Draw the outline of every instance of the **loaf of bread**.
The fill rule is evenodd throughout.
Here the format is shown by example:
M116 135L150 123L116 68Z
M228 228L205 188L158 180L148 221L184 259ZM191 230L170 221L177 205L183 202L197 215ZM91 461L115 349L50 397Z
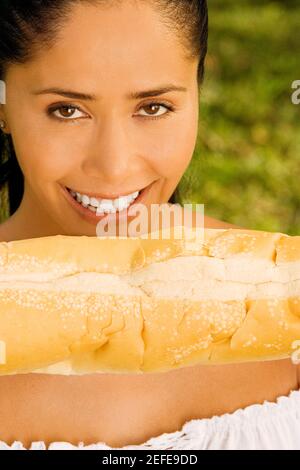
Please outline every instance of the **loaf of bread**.
M300 236L289 236L285 234L243 229L204 229L201 240L196 229L190 229L177 239L173 233L168 239L161 230L158 239L138 237L134 238L71 236L62 235L0 243L0 376L30 372L60 374L165 372L172 369L199 364L217 364L290 358L297 363L300 349Z

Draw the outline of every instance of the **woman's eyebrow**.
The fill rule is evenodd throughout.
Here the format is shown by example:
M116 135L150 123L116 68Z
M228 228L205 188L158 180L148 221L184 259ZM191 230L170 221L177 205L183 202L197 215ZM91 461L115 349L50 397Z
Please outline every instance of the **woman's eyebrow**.
M173 84L159 87L154 89L137 92L132 92L126 95L126 98L131 100L140 99L148 97L152 97L160 95L167 93L171 91L177 91L186 92L188 89L182 86L171 85ZM96 95L89 94L68 90L63 89L55 87L47 88L48 89L36 90L31 93L35 95L48 94L57 94L68 98L75 99L79 99L83 100L92 101L97 99Z

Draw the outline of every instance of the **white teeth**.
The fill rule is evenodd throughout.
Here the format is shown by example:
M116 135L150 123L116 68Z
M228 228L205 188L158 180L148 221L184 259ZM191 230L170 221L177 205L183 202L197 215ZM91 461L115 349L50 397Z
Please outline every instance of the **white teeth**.
M97 211L97 215L104 213L116 213L117 211L114 207L110 207L100 206L95 210Z
M116 213L117 211L121 211L130 206L133 201L139 196L139 190L128 196L123 196L118 198L114 200L104 199L98 199L94 197L90 197L84 194L80 194L80 193L69 190L71 194L83 207L88 208L94 212L97 212L97 214L106 213Z
M119 199L114 201L114 207L118 210L122 210L131 203L133 199L132 198L124 197L120 197Z
M98 206L97 212L113 212L114 210L115 209L113 204L112 201L104 199L103 199L99 205Z
M77 201L81 203L82 199L82 197L80 193L76 193L76 195Z
M90 198L88 196L84 195L82 197L82 205L86 205L86 206L90 204Z
M99 206L99 202L96 198L92 197L91 199L90 197L90 205L94 207L95 208L97 208Z

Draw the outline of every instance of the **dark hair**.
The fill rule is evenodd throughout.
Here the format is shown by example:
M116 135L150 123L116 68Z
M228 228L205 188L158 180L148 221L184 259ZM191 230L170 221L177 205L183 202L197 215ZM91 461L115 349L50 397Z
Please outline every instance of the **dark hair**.
M0 0L0 79L4 81L7 68L10 64L24 64L32 58L39 51L54 44L58 33L75 3L81 2L107 4L114 0ZM204 64L207 51L208 27L208 13L206 0L143 0L152 2L154 7L158 8L166 25L177 33L178 37L184 46L188 56L192 58L199 58L198 73L198 85L202 84L204 76ZM0 132L0 190L7 182L9 209L10 216L16 211L22 200L24 189L24 177L17 160L11 135ZM176 188L169 201L176 204Z

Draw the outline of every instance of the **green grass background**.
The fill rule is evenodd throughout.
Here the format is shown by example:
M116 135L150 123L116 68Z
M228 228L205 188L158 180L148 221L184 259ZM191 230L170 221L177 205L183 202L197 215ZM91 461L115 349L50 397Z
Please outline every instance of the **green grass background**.
M210 20L209 51L206 66L206 77L201 91L200 104L199 136L193 159L178 188L179 202L205 203L205 215L213 217L252 229L284 232L293 235L300 235L300 106L293 105L291 99L292 90L291 83L300 78L300 1L226 0L208 0Z

